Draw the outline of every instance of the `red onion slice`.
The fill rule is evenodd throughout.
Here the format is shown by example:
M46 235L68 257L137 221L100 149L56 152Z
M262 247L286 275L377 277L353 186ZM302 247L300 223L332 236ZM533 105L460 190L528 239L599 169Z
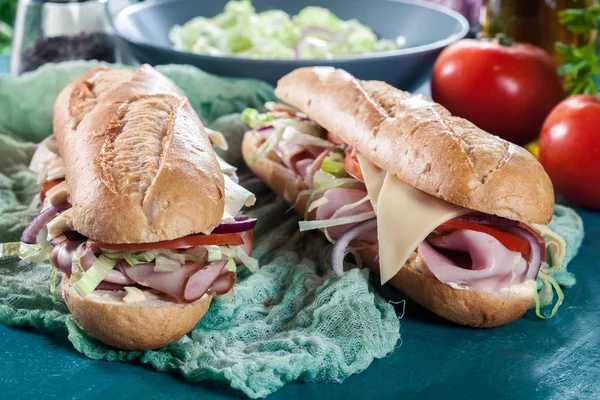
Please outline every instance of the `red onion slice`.
M266 131L267 130L272 129L275 127L272 125L266 125L256 129L255 131L258 132Z
M72 257L74 252L77 248L77 245L68 241L64 241L52 249L51 262L54 267L62 271L68 276L70 276L72 272Z
M493 225L514 226L519 224L519 221L512 220L494 215L487 214L483 213L471 213L461 216L457 217L456 220L459 220L472 223L486 225Z
M96 286L95 290L118 291L125 290L125 285L118 284L104 281L101 281L97 287ZM131 285L126 285L129 286Z
M222 223L211 232L215 234L228 233L235 233L247 231L252 230L255 226L257 222L257 218L248 218L244 220L239 221L236 216L236 221L231 223Z
M305 41L307 37L314 34L318 35L325 36L333 40L340 40L340 36L333 31L325 28L311 26L306 28L300 35L295 45L295 59L297 60L301 59L302 55L302 48Z
M62 204L55 205L41 211L41 213L33 219L24 231L21 237L21 242L28 244L33 244L37 243L37 237L41 230L45 227L47 223L59 213L65 210L71 206L66 203L60 203Z
M236 221L245 221L249 219L250 218L246 215L239 214L234 217Z
M64 233L62 233L57 236L53 238L49 241L51 245L55 247L64 241L68 240Z
M525 239L529 242L531 249L531 259L529 262L527 273L527 278L535 280L538 274L539 270L541 266L541 250L540 245L536 237L532 233L521 227L517 226L508 226L504 228L506 232L518 237Z
M377 223L376 217L362 222L349 229L340 236L333 247L332 256L332 267L335 273L340 277L344 274L343 267L343 261L345 257L347 248L352 240L359 236L363 232L375 228Z

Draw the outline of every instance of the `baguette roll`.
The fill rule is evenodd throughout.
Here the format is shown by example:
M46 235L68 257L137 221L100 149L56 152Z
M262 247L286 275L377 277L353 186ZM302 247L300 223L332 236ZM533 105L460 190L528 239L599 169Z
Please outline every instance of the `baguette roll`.
M168 79L146 64L134 70L100 68L87 72L61 91L54 105L54 134L41 143L31 163L31 169L39 173L41 210L21 236L21 256L40 262L43 257L63 274L61 286L64 301L74 317L89 334L109 345L126 350L144 350L160 348L179 339L192 329L206 313L213 297L231 291L236 281L235 266L244 263L249 269L258 263L251 258L253 240L251 229L257 220L250 220L230 231L219 233L212 228L235 221L242 208L254 204L254 195L237 184L236 169L215 155L213 144L226 148L227 144L221 133L206 129L188 101Z
M554 194L551 181L537 160L523 148L487 133L466 120L452 115L442 106L422 96L400 91L383 82L358 80L345 71L328 67L299 68L284 77L277 83L276 96L302 111L323 128L341 138L377 166L417 189L451 203L470 209L528 223L547 224L553 218Z
M421 269L416 268L415 261L416 252L394 277L390 280L390 284L424 307L443 318L462 325L473 327L486 328L504 325L521 317L528 309L534 299L532 295L521 296L509 295L497 295L470 289L457 290L441 282ZM254 173L262 180L279 196L291 205L295 205L294 209L301 219L305 217L308 206L307 196L302 197L297 201L299 193L309 188L305 182L281 164L266 157L250 162L250 158L258 149L262 140L253 130L245 134L242 144L242 155ZM374 273L379 273L379 265L376 259L377 250L371 248L366 248L358 251L363 261ZM364 248L366 244L355 239L349 246L356 248ZM314 219L314 211L308 214L308 220Z
M224 179L209 139L199 118L190 105L169 80L147 65L143 65L134 72L126 70L97 69L90 71L71 83L60 94L55 103L54 114L54 129L60 154L64 159L68 188L73 206L72 221L74 229L89 238L106 243L148 243L180 238L190 234L207 232L221 221L224 209Z
M424 307L453 322L474 327L492 327L505 324L522 316L535 298L534 278L542 262L537 240L544 240L516 224L547 224L553 216L554 194L550 180L537 160L524 149L481 130L469 121L453 116L442 106L423 96L409 94L378 81L360 81L344 71L328 67L297 68L278 82L275 95L294 108L279 104L269 105L268 125L256 123L257 129L246 133L242 147L244 158L251 169L304 218L320 222L300 224L306 229L329 227L325 232L330 240L339 237L343 247L352 239L349 246L358 250L363 262L380 275L383 283L389 282ZM303 130L302 125L315 123L327 132L327 141ZM333 268L340 274L343 253L338 245ZM476 218L484 224L507 223L511 228L485 228L472 221ZM267 156L270 128L280 139ZM374 214L377 219L377 230L371 221ZM312 190L314 196L302 196Z
M207 312L212 300L212 296L206 295L193 303L181 304L166 300L151 297L147 299L132 303L126 303L126 291L97 290L83 298L75 291L67 278L63 277L61 284L63 298L70 312L83 328L98 340L117 348L129 350L144 350L161 348L179 339L189 332Z

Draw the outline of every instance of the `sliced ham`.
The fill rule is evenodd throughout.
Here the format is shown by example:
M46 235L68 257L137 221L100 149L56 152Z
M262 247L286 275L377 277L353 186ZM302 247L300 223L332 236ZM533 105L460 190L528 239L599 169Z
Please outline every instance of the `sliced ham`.
M315 159L308 157L310 158L306 158L302 159L296 163L295 168L298 173L302 179L306 181L309 174L309 172L315 160Z
M191 302L196 300L203 296L218 278L225 265L228 260L221 260L209 264L203 267L197 264L189 262L181 266L178 270L170 272L158 272L154 271L154 264L150 263L144 264L139 264L134 267L124 268L123 270L131 280L140 285L158 290L178 300L183 301Z
M225 273L222 273L212 285L209 289L208 292L212 294L219 295L225 294L231 290L235 284L236 280L236 274L230 271L224 270Z
M286 127L282 135L282 139L277 144L274 151L281 159L284 164L296 173L300 173L296 168L296 163L303 159L310 158L314 159L318 156L326 149L333 147L333 144L326 140L299 131L291 127Z
M528 264L521 254L510 250L492 236L485 233L469 230L458 230L444 236L432 234L418 246L418 253L433 275L443 283L452 283L470 287L481 291L496 292L511 285L523 283L526 279Z
M187 280L183 293L184 300L189 301L194 301L203 296L216 281L223 270L228 260L225 259L211 263L204 267L194 272Z
M321 167L325 158L329 155L330 151L331 150L327 149L322 152L314 161L311 165L307 172L306 177L304 177L306 183L309 187L313 188L315 187L314 182L314 175Z
M121 290L125 290L125 285L121 285L119 284L102 281L96 288L96 290L105 290L114 291Z
M316 213L316 220L324 220L332 218L335 212L343 206L357 202L367 196L366 190L354 189L333 188L326 191L324 195L328 200L328 202L318 207ZM340 213L336 218L350 216L368 212L373 210L369 200L349 210ZM339 238L344 232L358 223L351 223L327 228L329 235L334 239ZM357 238L358 239L368 243L377 243L377 229L373 228L360 234Z

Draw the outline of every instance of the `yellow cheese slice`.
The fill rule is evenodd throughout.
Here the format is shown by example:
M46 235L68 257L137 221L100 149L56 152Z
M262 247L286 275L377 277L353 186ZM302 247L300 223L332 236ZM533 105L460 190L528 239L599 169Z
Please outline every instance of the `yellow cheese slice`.
M363 175L365 178L365 183L374 211L377 212L377 200L384 180L387 173L372 163L358 152L356 152L356 156Z
M376 208L378 236L380 273L381 283L385 283L397 274L420 243L438 226L444 222L456 217L470 212L470 210L452 204L421 191L403 182L387 172L383 180L379 169L369 161L359 156L359 161L367 189Z
M545 236L545 241L551 256L552 264L551 266L552 272L555 272L561 265L566 255L566 243L563 238L556 233L552 230L547 225L531 224L530 226L539 234Z

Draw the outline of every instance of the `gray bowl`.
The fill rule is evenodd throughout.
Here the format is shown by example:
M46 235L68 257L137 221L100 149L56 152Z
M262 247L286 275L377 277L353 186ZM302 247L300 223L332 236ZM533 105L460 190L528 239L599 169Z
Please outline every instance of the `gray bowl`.
M268 9L281 9L290 14L295 14L308 5L326 7L342 19L356 18L362 23L370 26L380 38L394 38L401 35L406 37L406 47L397 51L323 60L260 60L230 57L200 55L172 50L167 34L173 25L182 24L196 16L212 17L222 11L227 0L172 0L168 1L141 3L124 8L114 19L113 24L117 35L121 38L130 54L140 62L154 65L175 63L192 65L211 73L224 76L257 78L276 85L277 80L294 69L305 66L324 65L342 68L361 79L383 80L399 88L406 88L429 67L437 55L443 48L465 36L469 28L468 20L453 10L423 1L399 0L297 0L292 1L262 0L253 0L253 4L258 12Z

